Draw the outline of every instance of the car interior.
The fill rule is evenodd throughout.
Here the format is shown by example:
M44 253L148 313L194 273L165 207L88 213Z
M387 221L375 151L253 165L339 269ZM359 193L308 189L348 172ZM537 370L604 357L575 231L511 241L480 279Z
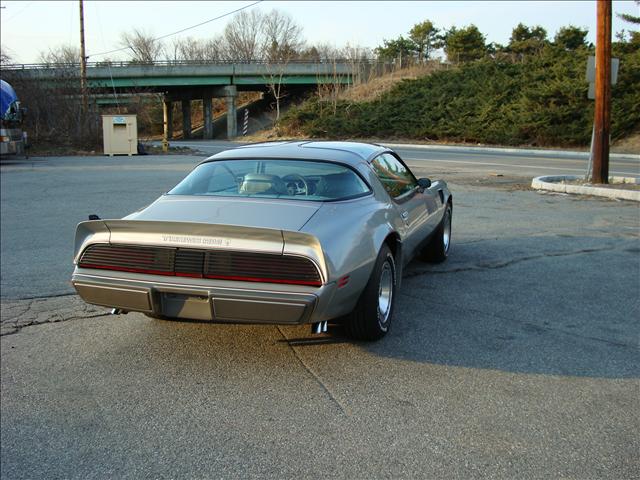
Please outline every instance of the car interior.
M335 164L307 161L280 160L270 161L239 160L206 163L199 166L168 194L240 196L252 196L314 200L333 200L360 195L369 191L368 187L356 173L347 167Z

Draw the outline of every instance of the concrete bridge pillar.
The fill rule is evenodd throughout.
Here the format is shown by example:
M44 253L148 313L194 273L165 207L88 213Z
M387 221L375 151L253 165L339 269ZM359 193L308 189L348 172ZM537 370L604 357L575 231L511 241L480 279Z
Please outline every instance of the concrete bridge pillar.
M191 124L191 100L182 100L182 105L183 127L183 139L191 139L191 133L192 129Z
M227 136L229 139L233 138L237 136L237 107L236 103L237 95L237 89L235 85L229 85L224 88L225 97L227 109Z
M212 103L212 96L210 93L203 96L203 116L204 122L203 135L203 139L213 139L213 126Z
M167 98L163 98L163 135L165 140L171 140L173 136L172 121L172 102Z

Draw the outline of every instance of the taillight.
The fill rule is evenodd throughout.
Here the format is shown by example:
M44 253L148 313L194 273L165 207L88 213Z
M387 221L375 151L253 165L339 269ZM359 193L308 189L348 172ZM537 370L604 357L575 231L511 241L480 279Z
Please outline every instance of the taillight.
M189 249L120 245L95 244L88 247L83 253L78 263L78 267L158 275L254 282L317 286L321 286L322 282L318 269L312 261L304 257L246 252L238 252L211 250L210 251Z

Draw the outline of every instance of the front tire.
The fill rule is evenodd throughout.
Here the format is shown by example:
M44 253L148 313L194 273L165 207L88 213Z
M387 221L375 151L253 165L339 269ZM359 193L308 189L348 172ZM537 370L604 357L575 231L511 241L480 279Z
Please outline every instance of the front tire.
M387 244L383 244L376 260L372 274L356 305L355 309L348 315L345 327L349 336L357 340L373 341L382 338L389 330L395 302L397 279L397 271L394 256Z
M440 224L437 228L432 239L423 251L421 256L423 260L433 263L443 263L447 258L449 253L451 240L452 207L450 203L447 203L443 218Z

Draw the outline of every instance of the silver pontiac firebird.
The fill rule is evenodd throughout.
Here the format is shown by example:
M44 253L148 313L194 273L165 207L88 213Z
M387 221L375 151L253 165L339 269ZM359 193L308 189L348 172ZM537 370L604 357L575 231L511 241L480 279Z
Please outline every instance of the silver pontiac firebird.
M451 242L452 197L445 182L417 179L394 151L379 145L346 142L297 141L256 144L224 151L201 162L180 184L145 208L119 220L94 219L77 225L72 283L85 302L113 308L113 313L141 312L155 318L188 319L228 323L311 324L313 333L326 332L328 320L344 323L346 331L355 339L376 340L388 333L404 265L416 256L435 262L446 260Z

